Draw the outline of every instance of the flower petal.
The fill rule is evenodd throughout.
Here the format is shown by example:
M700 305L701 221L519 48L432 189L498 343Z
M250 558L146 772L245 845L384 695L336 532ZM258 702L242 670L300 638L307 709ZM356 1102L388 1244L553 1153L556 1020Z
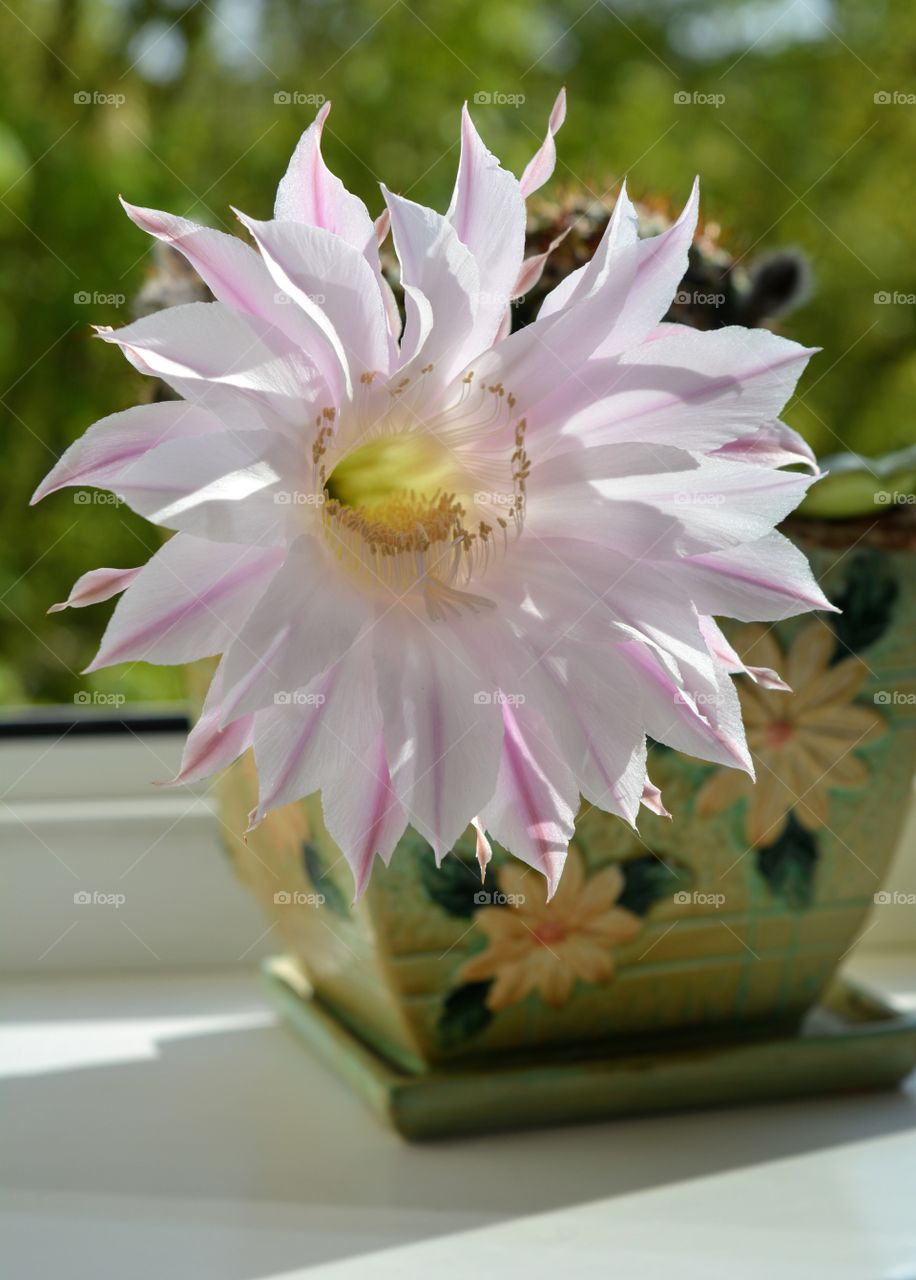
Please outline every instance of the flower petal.
M755 431L719 448L714 456L769 467L780 467L788 465L799 464L806 466L815 477L821 476L820 469L812 449L796 431L783 422L777 420L761 426Z
M559 754L547 725L533 708L502 703L503 745L495 794L480 814L487 828L501 845L543 874L547 881L548 900L555 893L573 832L578 800L578 789L574 778Z
M86 672L124 661L145 661L166 664L183 663L223 651L231 643L280 563L283 553L276 548L229 548L178 533L149 560L117 606L105 632L99 652Z
M756 542L770 534L776 525L795 508L815 478L809 475L769 470L728 461L706 459L700 468L681 472L659 470L656 474L639 474L629 478L599 478L594 486L603 497L650 504L663 513L677 519L687 533L684 545L697 552Z
M768 689L791 692L791 686L783 681L773 668L757 666L747 666L735 650L729 643L714 619L700 615L698 619L699 625L709 651L730 673L741 673L749 675L753 681ZM771 648L777 649L774 643Z
M227 767L253 744L254 717L247 715L222 726L220 700L222 689L222 669L217 667L200 715L186 741L179 770L175 777L162 785L171 786L196 782Z
M83 485L107 488L125 469L152 449L169 440L189 438L221 430L221 423L216 417L193 405L168 401L136 406L99 420L71 445L36 490L31 500L32 506L49 494L67 486Z
M243 430L258 427L288 429L299 438L308 416L302 411L307 404L329 402L329 385L316 363L284 335L257 316L245 316L216 302L181 305L143 318L119 329L99 333L103 340L117 344L140 372L163 379L181 396L213 412L226 426Z
M305 534L292 545L259 603L228 645L225 657L225 690L223 715L227 719L275 705L276 695L289 695L301 689L344 655L373 617L373 607L365 595L351 585L323 544Z
M333 233L363 253L376 243L375 226L363 202L347 190L342 182L326 166L321 151L321 135L331 107L330 102L324 102L314 121L302 134L277 191L274 213L275 219L296 222L322 228Z
M594 445L626 440L661 443L704 452L718 449L724 457L770 466L809 460L807 447L790 429L775 421L791 394L813 351L767 331L728 327L713 331L698 331L682 326L666 326L664 335L611 358L591 358L562 392L546 401L532 418L533 428L561 421L563 432Z
M370 655L357 643L337 662L300 689L278 695L274 705L257 712L255 724L255 753L260 783L259 802L251 823L256 826L270 810L314 793L354 762L360 762L381 728Z
M377 281L365 257L351 245L323 228L287 221L259 221L241 214L237 215L256 239L272 278L308 318L336 356L351 386L363 373L388 372L390 355L388 323Z
M524 199L516 176L501 167L497 158L485 147L476 130L465 104L462 111L461 150L457 178L447 216L462 243L467 246L476 262L484 292L480 295L478 316L480 351L494 338L510 299L523 259L526 220Z
M393 194L383 186L382 190L391 215L391 224L405 296L406 321L401 346L402 365L433 364L436 385L442 385L456 375L487 341L486 337L474 339L480 289L480 274L476 260L448 220L431 209Z
M159 525L217 541L258 545L287 544L301 527L303 508L292 500L308 497L305 479L294 475L299 461L291 444L284 438L268 431L223 433L167 442L126 464L106 485L134 510Z
M461 643L459 628L444 635L440 629L433 633L425 622L410 626L398 620L392 627L378 626L375 636L378 691L392 783L413 827L431 846L439 862L465 830L472 815L479 813L487 827L485 804L493 792L502 732L497 706L480 700L481 680Z
M737 696L728 675L721 675L715 694L700 690L675 677L649 646L636 642L614 645L618 656L626 665L632 684L633 697L638 699L639 713L650 736L688 754L707 760L740 768L753 776L753 764L747 747Z
M815 579L805 556L779 532L773 532L743 546L685 557L672 568L701 613L729 616L743 621L778 620L815 609L837 611L823 593Z
M564 86L558 94L550 114L547 133L543 143L527 165L520 180L521 195L526 199L546 183L552 175L556 164L556 149L554 138L564 123L566 114L566 94Z
M624 182L619 193L605 230L591 259L565 277L545 298L538 316L539 321L546 319L577 301L583 301L613 274L625 288L629 286L635 272L639 238L637 210L630 199Z
M353 870L357 897L365 890L376 855L387 865L407 825L407 815L397 796L390 777L383 734L379 733L366 750L364 759L346 764L322 790L322 809L329 833L344 855Z
M141 567L122 569L112 568L99 568L83 574L75 583L65 601L53 605L48 609L49 613L59 612L68 608L79 608L105 601L122 592L134 581L143 568Z

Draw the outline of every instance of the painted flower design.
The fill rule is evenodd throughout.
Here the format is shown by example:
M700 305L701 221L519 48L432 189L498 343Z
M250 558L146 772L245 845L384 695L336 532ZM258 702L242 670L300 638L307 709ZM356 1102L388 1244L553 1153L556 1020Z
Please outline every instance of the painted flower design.
M261 785L252 820L320 789L326 823L363 889L376 856L387 862L409 821L442 858L473 819L485 861L489 834L557 886L581 797L634 823L640 804L660 805L646 774L646 734L711 761L752 770L730 674L741 669L712 616L766 619L827 606L802 555L773 528L797 504L813 477L778 469L812 454L778 416L811 352L763 330L698 331L661 323L684 272L697 216L696 187L676 224L650 239L639 239L635 209L623 191L594 257L547 295L535 324L510 334L510 301L536 281L544 257L524 260L525 199L551 176L565 103L561 93L542 144L518 181L485 147L465 109L455 190L444 215L382 188L386 208L377 221L326 167L320 148L327 103L297 145L268 221L237 214L254 244L166 213L124 205L136 225L184 254L216 300L177 306L101 334L143 373L166 381L182 399L131 408L100 421L69 449L38 490L36 499L67 485L103 486L174 535L142 568L99 568L81 577L66 604L82 606L123 592L90 670L125 661L176 663L222 655L201 718L189 738L178 781L193 781L220 769L253 744ZM378 244L391 231L400 263L405 323L380 267Z
M865 785L869 776L867 765L853 751L883 733L885 722L875 710L852 702L869 674L866 664L852 655L830 666L837 639L830 627L816 621L803 626L789 649L786 672L790 688L768 688L742 682L738 692L750 750L758 767L756 785L750 786L745 776L718 770L702 787L695 800L698 814L718 813L747 795L746 838L751 845L770 845L783 833L791 811L807 829L816 830L826 826L830 788L855 788ZM738 634L736 646L740 652L768 665L779 663L782 655L772 634L758 626L747 626Z
M459 974L461 981L494 980L485 1000L488 1008L495 1012L520 1001L535 990L552 1008L564 1005L571 996L575 982L606 983L614 974L614 949L631 939L643 924L635 914L615 905L624 887L624 877L618 865L609 865L587 878L582 857L574 845L570 846L561 884L548 904L542 884L533 872L516 864L504 866L499 875L500 888L511 905L483 907L475 914L475 923L488 937L488 947L465 964Z

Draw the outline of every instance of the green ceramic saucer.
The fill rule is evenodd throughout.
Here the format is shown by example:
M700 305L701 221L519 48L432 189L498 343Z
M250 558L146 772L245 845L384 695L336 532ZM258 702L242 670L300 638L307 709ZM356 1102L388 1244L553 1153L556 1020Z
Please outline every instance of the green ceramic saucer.
M916 1014L903 1014L869 992L846 982L835 982L797 1030L764 1037L732 1032L731 1037L688 1042L683 1036L650 1046L629 1044L548 1058L491 1060L484 1064L432 1068L421 1074L409 1074L378 1055L328 1011L312 993L300 968L287 958L267 960L263 973L274 1003L315 1054L383 1120L408 1139L415 1140L476 1132L603 1119L611 1117L895 1086L916 1064Z

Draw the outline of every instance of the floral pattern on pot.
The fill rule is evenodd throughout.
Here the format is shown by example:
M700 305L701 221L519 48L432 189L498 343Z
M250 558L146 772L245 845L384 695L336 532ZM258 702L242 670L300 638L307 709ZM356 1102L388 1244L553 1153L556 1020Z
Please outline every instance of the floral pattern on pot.
M625 876L618 865L607 866L588 877L579 851L571 844L564 877L551 904L547 904L544 889L533 873L512 863L500 869L498 881L507 906L485 906L476 914L476 925L488 938L488 947L465 964L459 976L466 981L493 980L484 1002L493 1013L520 1001L535 990L550 1007L560 1007L569 1000L576 981L607 983L614 975L614 948L630 940L642 927L639 917L617 904L625 887Z
M742 628L735 640L739 654L761 665L779 665L786 673L791 690L769 689L739 681L738 692L757 775L756 785L749 777L730 770L716 770L697 795L697 812L704 815L720 812L746 796L745 837L752 847L773 844L786 831L790 813L810 832L826 826L830 788L857 788L866 785L870 774L864 761L854 754L856 748L877 738L885 729L885 720L875 710L852 703L870 674L866 662L852 655L834 663L838 640L832 628L818 620L802 627L789 649L786 662L772 633L755 623Z
M483 886L469 892L470 852L450 860L465 873L455 873L447 892L431 874L421 876L427 894L452 917L471 917L470 939L485 943L458 968L455 986L446 992L437 1026L441 1044L448 1049L473 1046L474 1038L497 1017L518 1006L556 1011L571 1003L575 994L611 984L618 972L619 952L645 928L649 912L656 903L675 901L675 893L693 883L693 874L685 865L649 852L591 865L587 844L573 842L561 887L548 904L544 886L535 873L508 860L503 850L496 850L496 866L490 864ZM421 865L432 865L432 852L426 847Z

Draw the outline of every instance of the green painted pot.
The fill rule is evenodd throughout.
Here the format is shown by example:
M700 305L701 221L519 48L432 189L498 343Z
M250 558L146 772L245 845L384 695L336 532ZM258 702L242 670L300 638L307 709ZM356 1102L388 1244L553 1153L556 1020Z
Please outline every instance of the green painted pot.
M894 851L905 813L916 751L916 590L912 512L901 512L874 524L797 522L792 531L841 614L728 630L733 644L751 663L779 668L795 692L765 691L742 677L737 681L759 780L755 789L735 771L713 767L657 745L650 752L650 772L675 820L644 814L638 837L621 821L584 805L560 890L546 906L542 879L499 850L481 886L470 832L437 870L429 846L409 830L387 870L378 862L363 900L351 908L352 877L324 827L316 798L271 814L246 840L231 838L233 861L275 924L274 938L302 965L321 1002L371 1046L409 1071L493 1054L531 1054L573 1046L625 1046L645 1037L791 1025L816 1001L858 934ZM242 833L257 793L250 754L228 771L220 783L226 830Z

